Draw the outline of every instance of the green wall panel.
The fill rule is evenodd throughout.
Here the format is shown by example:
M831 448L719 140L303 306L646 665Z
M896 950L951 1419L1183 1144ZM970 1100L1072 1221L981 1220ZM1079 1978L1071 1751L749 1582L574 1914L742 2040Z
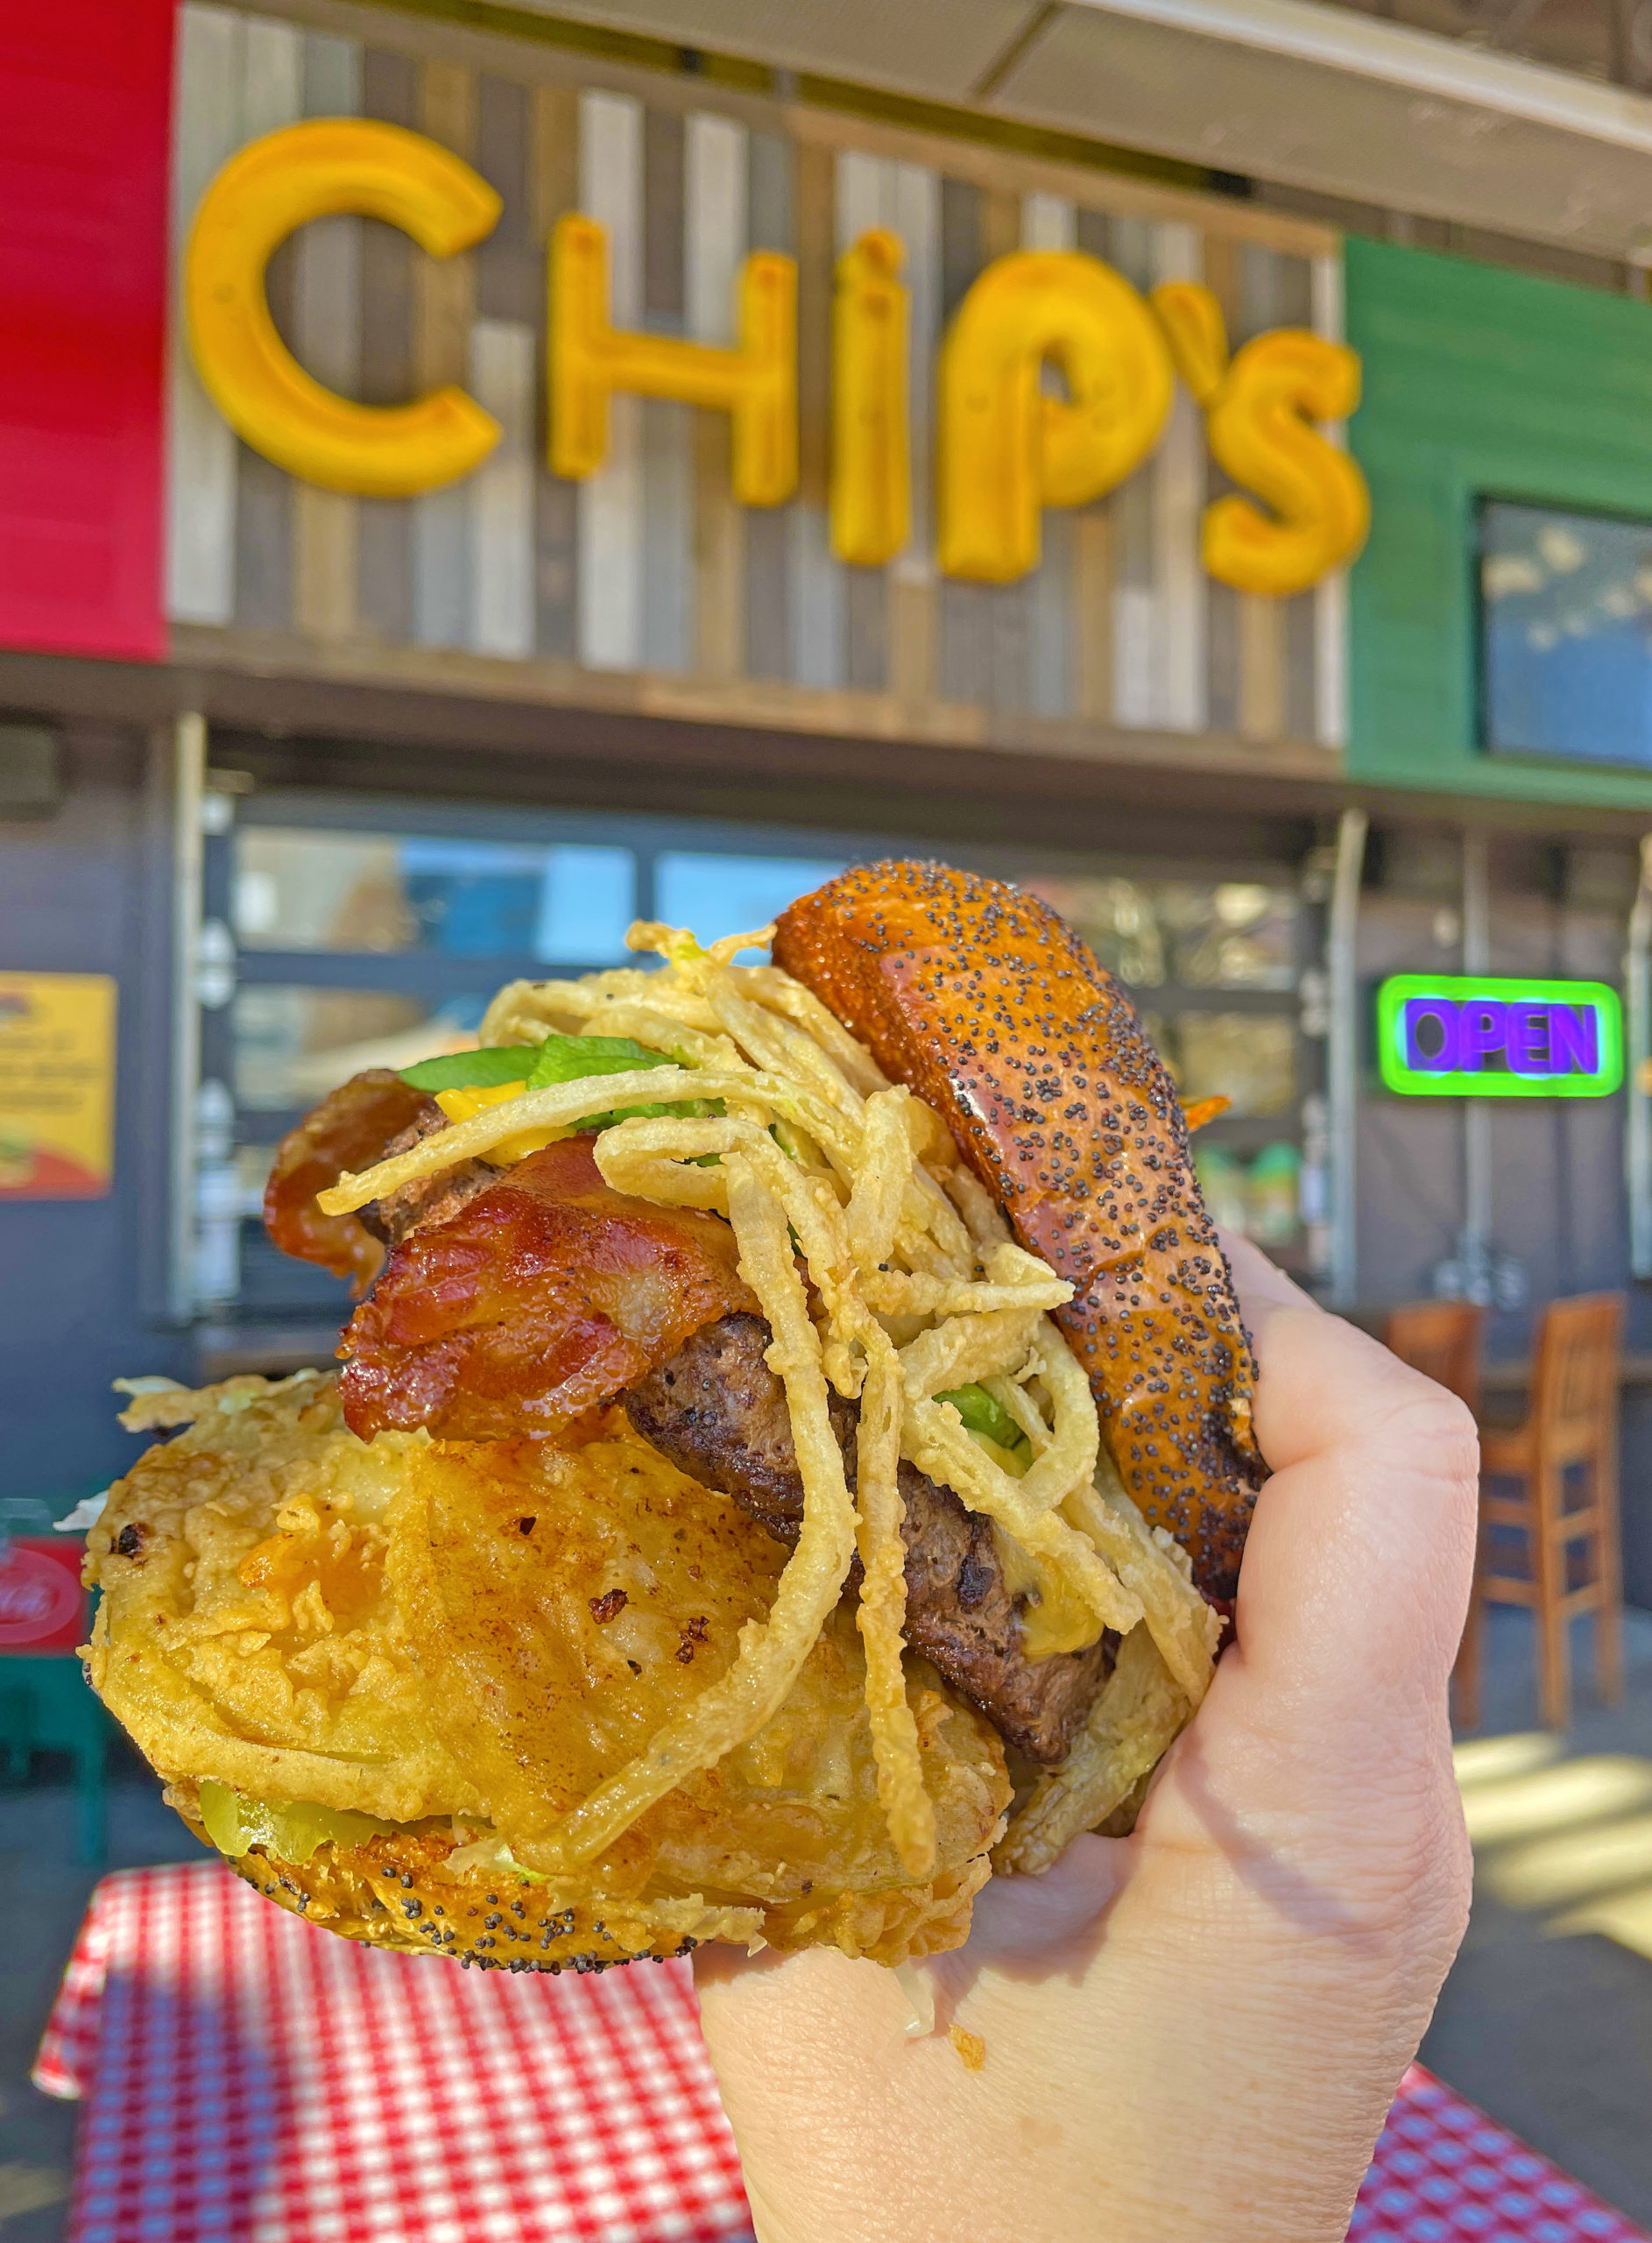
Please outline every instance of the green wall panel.
M1652 772L1487 754L1477 746L1474 506L1482 495L1652 516L1652 307L1623 298L1374 241L1350 237L1347 243L1347 336L1364 361L1364 395L1348 437L1371 485L1373 527L1351 578L1350 775L1387 784L1536 802L1652 809Z

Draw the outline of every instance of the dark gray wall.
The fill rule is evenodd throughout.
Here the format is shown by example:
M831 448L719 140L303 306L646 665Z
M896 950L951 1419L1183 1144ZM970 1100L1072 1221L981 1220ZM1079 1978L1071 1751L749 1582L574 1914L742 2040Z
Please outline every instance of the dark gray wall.
M118 1376L157 1371L187 1377L192 1354L185 1339L159 1322L167 1036L167 846L163 789L159 800L142 732L71 725L66 741L67 790L61 810L39 823L0 823L0 966L15 970L104 973L119 981L116 1182L109 1198L86 1201L0 1202L0 1497L42 1497L54 1505L106 1482L141 1447L116 1426L110 1382Z
M1502 1101L1491 1104L1493 1233L1497 1247L1525 1263L1533 1299L1627 1283L1627 1216L1622 1172L1623 1100ZM1394 1097L1377 1085L1369 1040L1359 1129L1359 1291L1367 1301L1408 1298L1428 1293L1432 1266L1451 1249L1464 1218L1463 1102ZM1507 845L1493 848L1492 973L1600 979L1619 987L1631 883L1619 903L1578 902L1540 888L1550 853ZM1458 912L1455 894L1408 895L1384 886L1366 892L1362 902L1359 954L1364 1025L1368 1040L1375 984L1397 971L1462 971L1458 943L1437 939L1436 915ZM1529 1318L1499 1316L1493 1318L1492 1353L1507 1355L1524 1348ZM1652 1348L1652 1293L1635 1299L1630 1346ZM1634 861L1625 852L1622 865L1632 883Z
M1532 1309L1489 1316L1486 1348L1490 1360L1526 1355L1542 1301L1557 1295L1622 1287L1628 1296L1627 1349L1652 1355L1652 1288L1630 1277L1623 1164L1623 1099L1595 1101L1506 1101L1491 1106L1493 1243L1525 1263ZM1433 1267L1453 1249L1465 1214L1462 1102L1394 1097L1377 1085L1370 1045L1359 1121L1359 1290L1365 1310L1431 1294ZM1499 974L1599 979L1620 987L1626 924L1636 871L1630 849L1571 851L1506 838L1492 846L1491 972ZM1367 1036L1379 980L1402 970L1461 971L1460 950L1436 919L1460 909L1459 843L1380 835L1373 853L1374 882L1362 900L1359 958ZM1652 1608L1652 1387L1631 1386L1625 1390L1622 1491L1627 1593L1633 1603Z

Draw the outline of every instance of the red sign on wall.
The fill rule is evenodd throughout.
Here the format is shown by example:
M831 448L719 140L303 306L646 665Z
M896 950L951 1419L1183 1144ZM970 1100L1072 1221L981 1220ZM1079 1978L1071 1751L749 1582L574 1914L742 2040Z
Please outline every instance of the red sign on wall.
M163 372L165 351L173 0L0 0L0 646L154 660L165 650L162 599Z
M19 1537L0 1541L0 1658L9 1653L37 1654L74 1650L87 1639L87 1596L80 1582L84 1548L80 1539Z

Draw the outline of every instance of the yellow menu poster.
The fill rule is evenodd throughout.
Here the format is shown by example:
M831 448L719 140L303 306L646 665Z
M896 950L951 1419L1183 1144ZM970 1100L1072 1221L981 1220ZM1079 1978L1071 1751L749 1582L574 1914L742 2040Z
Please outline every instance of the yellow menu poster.
M90 1198L108 1194L111 1182L116 984L109 976L11 973L0 968L0 1200Z

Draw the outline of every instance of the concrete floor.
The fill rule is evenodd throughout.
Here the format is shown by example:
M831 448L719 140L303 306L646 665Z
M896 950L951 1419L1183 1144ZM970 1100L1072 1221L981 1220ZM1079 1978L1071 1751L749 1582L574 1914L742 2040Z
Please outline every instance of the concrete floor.
M1578 1710L1571 1734L1553 1740L1537 1734L1528 1624L1520 1613L1492 1615L1484 1728L1459 1751L1478 1858L1472 1928L1423 2049L1423 2061L1454 2086L1652 2231L1652 1612L1627 1615L1627 1690L1620 1709L1594 1704L1586 1643L1579 1638ZM39 2096L27 2078L33 2049L97 1871L74 1866L72 1794L51 1786L0 1792L0 2243L60 2243L72 2162L75 2107ZM130 1770L110 1787L109 1868L187 1858L200 1850L144 1775Z
M1652 1613L1625 1613L1626 1694L1619 1708L1602 1708L1593 1697L1591 1631L1585 1623L1574 1631L1575 1699L1572 1728L1561 1741L1540 1736L1528 1616L1507 1609L1492 1612L1483 1727L1458 1750L1476 1854L1476 1893L1469 1932L1424 2041L1421 2059L1441 2077L1650 2230L1652 2224Z

